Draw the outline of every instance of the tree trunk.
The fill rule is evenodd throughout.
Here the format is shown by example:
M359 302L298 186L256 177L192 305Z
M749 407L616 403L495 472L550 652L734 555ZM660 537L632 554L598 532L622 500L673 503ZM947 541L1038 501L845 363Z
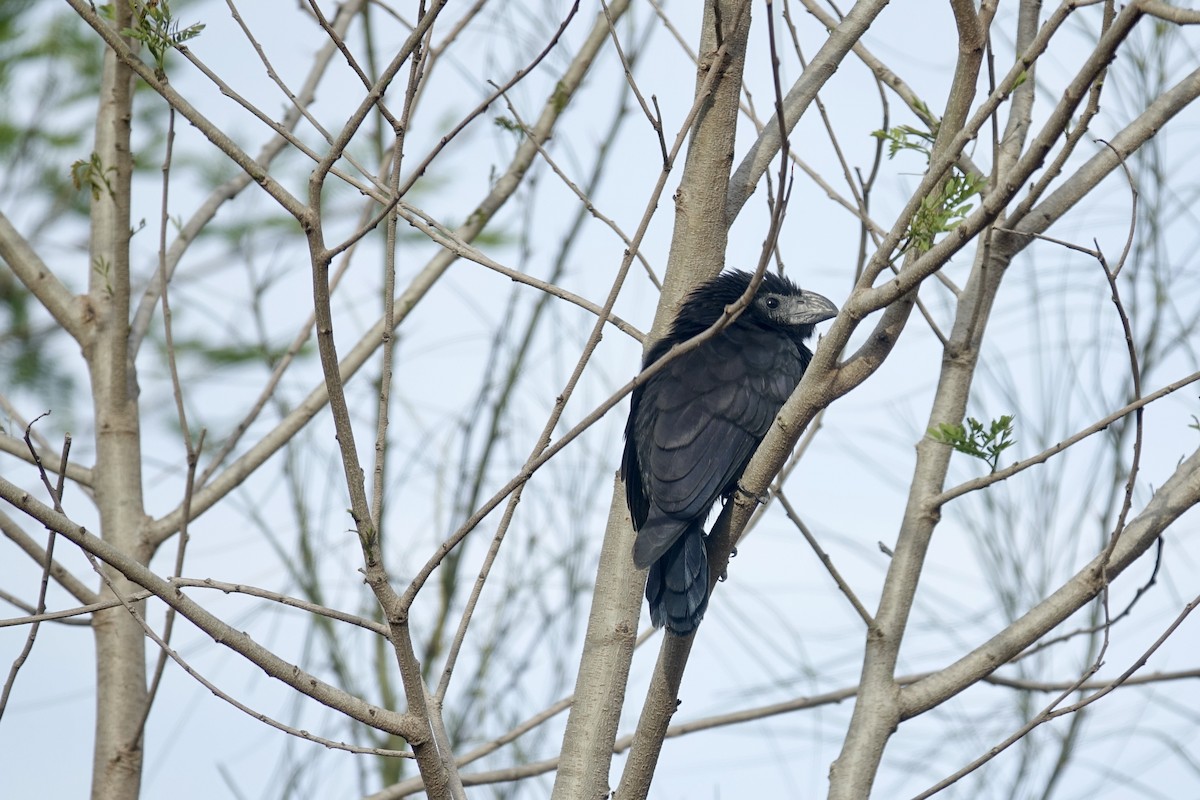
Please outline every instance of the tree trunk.
M90 374L96 427L95 494L99 510L101 536L113 545L147 563L151 553L143 538L144 514L142 498L140 437L136 376L128 352L130 295L129 264L130 223L132 75L109 48L105 48L103 81L96 127L93 168L103 174L93 176L94 195L91 222L87 335L84 354ZM142 765L141 724L147 701L144 637L142 627L124 606L96 612L93 618L97 665L97 707L92 796L94 800L135 800L139 796ZM136 588L115 570L106 566L101 598L132 593ZM116 3L116 29L123 30L132 24L128 2ZM141 615L144 602L132 605Z

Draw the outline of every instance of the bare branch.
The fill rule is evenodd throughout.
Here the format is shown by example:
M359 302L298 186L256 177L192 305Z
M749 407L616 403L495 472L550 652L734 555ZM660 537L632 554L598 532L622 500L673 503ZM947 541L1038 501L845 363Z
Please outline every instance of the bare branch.
M53 317L57 323L77 341L82 343L87 332L81 318L79 300L58 278L6 216L0 211L0 258L13 272L30 293L34 295Z
M39 449L35 458L21 440L0 432L0 452L8 453L17 457L32 465L36 465L38 458L44 459L46 455L44 451ZM90 488L93 480L91 469L72 463L67 463L65 476L83 488ZM52 472L58 467L53 464L48 468Z
M149 590L207 634L217 643L241 655L264 670L267 674L325 705L367 725L399 735L411 742L423 740L420 731L409 716L372 705L320 680L281 658L255 642L248 634L231 627L134 559L37 500L17 486L0 477L0 498L52 529L101 561L116 569L132 582Z
M1128 681L1130 677L1146 663L1151 655L1170 637L1184 620L1200 603L1200 595L1188 603L1162 635L1120 676L1087 697L1064 708L1057 707L1067 696L1079 690L1086 680L1081 679L1063 691L1040 713L998 745L947 778L914 797L913 800L923 800L934 795L977 769L1042 724L1063 715L1072 714L1105 696Z
M874 623L872 617L835 567L827 553L821 548L815 537L799 516L782 491L777 491L774 496L780 503L788 517L796 526L825 567L834 581L868 628Z
M1200 501L1200 450L1187 458L1156 493L1143 510L1131 520L1108 558L1101 552L1056 591L1006 628L962 658L931 676L901 691L899 697L902 719L908 719L939 704L1014 657L1085 604L1137 559L1178 516Z
M1195 25L1200 24L1200 11L1173 6L1163 0L1139 0L1138 4L1142 11L1150 15L1166 21L1182 25Z

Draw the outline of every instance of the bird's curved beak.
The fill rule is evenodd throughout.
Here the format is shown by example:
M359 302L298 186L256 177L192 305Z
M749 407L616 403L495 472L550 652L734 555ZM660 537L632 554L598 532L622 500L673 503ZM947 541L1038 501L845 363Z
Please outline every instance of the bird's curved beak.
M793 307L791 316L793 324L815 324L836 317L839 311L837 306L827 298L817 293L809 291L802 291L798 303Z

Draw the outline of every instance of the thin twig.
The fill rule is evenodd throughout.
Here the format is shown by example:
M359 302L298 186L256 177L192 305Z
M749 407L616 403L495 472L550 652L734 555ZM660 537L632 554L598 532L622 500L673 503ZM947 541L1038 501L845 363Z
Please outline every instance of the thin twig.
M611 229L621 240L627 249L632 249L648 275L655 284L661 288L661 284L649 263L640 249L632 248L632 242L616 222L598 210L589 196L568 177L565 172L551 156L542 143L531 138L537 147L539 154L552 170L577 197L591 215ZM516 123L527 136L531 136L531 132L506 94L504 98L508 108ZM602 147L607 147L610 140L604 140Z
M797 513L782 491L776 491L775 496L783 508L788 517L802 534L842 592L868 628L873 624L873 618L841 575L832 562L832 560L819 544L815 537Z
M322 159L318 152L308 145L283 123L278 121L246 99L210 68L187 47L181 46L177 48L191 64L214 84L222 94L228 97L250 113L299 152L303 154L315 163L321 163ZM350 154L343 154L344 158L372 183L370 185L363 183L340 169L331 168L329 172L364 194L379 198L383 191L373 176L365 169ZM317 130L326 138L327 142L332 143L328 133L318 125Z
M380 622L272 591L244 584L204 579L176 577L169 579L170 586L181 588L196 588L213 589L228 594L241 594L266 600L362 628L379 636L387 637L387 626ZM16 618L0 619L0 628L29 624L40 621L64 620L121 605L116 598L82 605L74 608ZM125 596L131 602L138 602L156 594L152 590L144 589Z
M29 452L22 439L0 432L0 451L14 456L21 459L31 465L36 465L35 459ZM91 488L93 480L91 469L70 462L67 466L67 477L79 486L85 495L91 498ZM48 449L37 443L39 457L45 458ZM23 428L25 423L14 419Z
M472 121L482 114L497 99L527 76L555 48L579 8L577 0L547 44L530 63L518 71L498 89L485 98L452 129L438 141L421 162L415 166L407 179L400 185L398 193L401 197L405 196L419 178L423 176L431 163L454 138ZM556 90L553 101L565 103L571 95L561 84Z
M557 285L541 280L497 262L464 240L454 231L446 227L422 210L401 200L398 206L399 212L412 226L427 236L433 241L454 254L506 276L515 282L523 284L571 303L598 316L605 312L602 307ZM613 326L640 342L644 342L647 335L625 320L609 312L605 318ZM640 252L630 239L630 251Z
M652 113L633 76L631 62L627 58L621 45L609 7L605 0L600 0L601 6L608 25L611 39L623 68L627 84L633 93L657 137L663 162L666 163L668 156L667 146L665 140L661 114L655 97L655 112Z
M44 412L29 423L25 431L25 442L36 463L42 481L53 501L56 511L63 512L61 503L64 484L66 467L72 439L69 434L65 436L59 464L57 486L52 486L31 439L31 427L50 412ZM2 718L18 674L32 651L40 626L40 622L32 622L24 645L12 664L0 695L0 720ZM51 529L48 534L48 538L45 550L45 557L34 614L36 616L44 613L56 538L56 532Z
M1006 219L1006 224L1012 226L1018 225L1043 196L1051 183L1059 177L1065 164L1079 143L1088 132L1092 121L1100 111L1100 97L1106 81L1107 66L1100 72L1088 88L1088 98L1085 107L1078 120L1069 129L1061 147L1054 158L1030 188L1028 193ZM1102 33L1112 26L1112 3L1107 3L1102 21Z
M167 109L168 122L162 171L159 229L159 264L160 300L164 330L165 351L179 425L185 448L187 471L183 501L184 513L177 544L174 571L175 576L182 573L187 544L189 539L187 529L190 516L191 498L194 492L196 467L199 453L203 446L204 432L200 434L199 443L194 444L188 423L182 387L178 371L169 297L169 280L167 272L167 233L169 226L169 191L175 131L175 109L168 104ZM126 746L132 750L140 750L146 725L164 673L167 657L167 649L161 649L158 655L135 734ZM165 648L172 636L176 615L175 609L167 607L161 638Z
M350 67L368 91L372 89L373 83L370 77L363 71L339 32L330 25L320 8L319 4L313 0L309 0L308 5L318 23L330 38L341 53ZM376 108L394 130L399 130L400 122L389 112L381 94L376 100ZM418 18L423 20L426 11L423 4L419 8ZM419 42L412 50L414 57L422 48ZM427 27L426 36L432 26Z

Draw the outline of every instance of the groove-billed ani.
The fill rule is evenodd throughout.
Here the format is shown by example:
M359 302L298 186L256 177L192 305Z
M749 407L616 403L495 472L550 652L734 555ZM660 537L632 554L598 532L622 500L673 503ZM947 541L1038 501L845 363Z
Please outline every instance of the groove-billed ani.
M692 632L702 618L708 602L708 568L703 525L716 499L732 495L742 472L779 411L800 380L813 354L803 343L813 333L815 324L836 316L837 308L826 297L802 290L786 278L767 273L747 309L717 335L676 358L633 392L622 467L628 503L637 533L633 555L638 568L650 568L645 592L653 623L681 636ZM646 356L643 369L661 358L669 349L710 328L747 289L752 275L730 270L692 291L666 337L657 342Z

